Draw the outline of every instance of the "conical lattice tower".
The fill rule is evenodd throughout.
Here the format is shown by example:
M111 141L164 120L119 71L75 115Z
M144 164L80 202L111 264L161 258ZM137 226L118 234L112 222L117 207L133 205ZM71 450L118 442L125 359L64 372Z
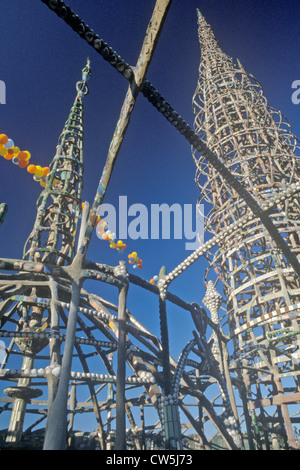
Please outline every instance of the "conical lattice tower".
M193 155L196 166L196 182L200 191L199 203L205 202L210 209L205 219L205 233L215 236L226 230L228 234L219 245L207 255L209 266L205 275L205 282L212 280L221 282L226 300L225 312L221 323L223 331L228 335L231 366L231 372L235 375L242 398L249 440L255 433L259 447L262 438L272 429L278 439L283 439L295 447L295 442L292 428L295 403L299 402L299 369L297 357L299 347L300 283L299 279L259 220L250 213L247 205L206 160L193 151ZM299 210L298 185L300 170L298 143L282 114L269 106L260 85L253 76L246 72L238 60L236 64L220 47L211 27L198 10L198 26L201 55L198 84L193 99L195 131L267 213L295 256L300 254L298 214ZM269 405L277 403L274 408Z
M45 262L51 265L59 265L70 264L74 256L78 221L81 214L81 194L83 182L83 106L82 99L88 92L87 81L90 75L90 60L82 71L82 80L76 84L77 95L58 142L56 155L52 160L44 188L37 202L37 215L33 229L25 246L23 259L36 262ZM45 318L47 311L42 296L47 296L46 282L40 281L44 286L44 293L37 284L24 273L18 278L26 281L17 290L19 294L9 298L2 305L2 310L10 304L10 316L13 312L19 316L17 331L20 333L16 343L23 354L22 371L34 370L34 358L46 346L48 336L44 333L51 324L52 360L57 361L57 340L59 336L59 329L52 317ZM30 386L31 379L24 377L18 379L18 386L5 389L5 393L14 399L11 417L6 440L12 443L20 443L27 406L30 399L40 396L41 391Z
M77 94L69 115L58 141L56 154L51 163L44 190L37 201L37 217L32 231L24 249L24 259L39 261L60 265L70 265L75 253L75 246L78 222L81 215L81 195L83 187L83 106L82 99L88 92L87 81L91 75L89 59L86 66L82 71L82 80L76 84Z

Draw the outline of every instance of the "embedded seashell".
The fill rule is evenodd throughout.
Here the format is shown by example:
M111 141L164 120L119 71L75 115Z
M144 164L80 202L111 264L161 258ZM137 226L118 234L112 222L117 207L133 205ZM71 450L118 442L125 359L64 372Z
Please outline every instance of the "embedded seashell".
M55 367L54 369L53 367L52 373L55 377L59 377L61 372L61 368L59 367Z

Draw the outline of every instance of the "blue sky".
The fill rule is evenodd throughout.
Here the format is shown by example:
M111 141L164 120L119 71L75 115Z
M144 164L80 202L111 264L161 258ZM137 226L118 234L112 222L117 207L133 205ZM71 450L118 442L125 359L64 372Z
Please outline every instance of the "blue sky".
M20 149L31 151L31 163L47 167L54 155L58 138L75 97L75 85L89 56L91 61L92 76L89 82L90 93L85 100L84 189L83 198L92 202L127 88L128 82L39 0L12 0L2 1L0 61L0 79L6 83L6 104L0 104L0 132L8 135ZM300 136L299 112L300 106L292 103L292 82L300 78L299 62L300 38L299 34L300 6L298 1L256 0L174 0L172 4L151 65L147 77L189 124L193 124L192 97L196 87L200 54L197 32L197 7L213 28L223 50L234 59L239 58L243 65L262 85L269 103L288 117L295 134ZM119 196L127 196L128 205L139 203L150 209L152 204L196 204L198 193L194 180L195 170L189 144L142 96L138 98L128 131L112 176L105 200L118 209ZM131 65L135 65L155 2L132 0L86 0L68 0L67 4ZM8 203L8 214L0 230L0 257L22 258L22 249L35 221L35 204L41 188L27 172L0 157L0 202ZM164 264L169 272L191 252L185 250L185 240L127 240L127 254L135 250L143 260L143 270L137 273L150 280ZM199 260L171 285L170 291L187 301L200 303L205 294L202 278L205 264ZM133 291L134 295L129 295L129 307L134 315L154 333L159 335L158 304L146 293ZM171 350L177 358L185 343L192 338L192 323L186 313L172 307L168 312ZM118 262L119 255L94 235L88 253L88 259L113 265ZM104 295L105 289L102 285L99 295Z

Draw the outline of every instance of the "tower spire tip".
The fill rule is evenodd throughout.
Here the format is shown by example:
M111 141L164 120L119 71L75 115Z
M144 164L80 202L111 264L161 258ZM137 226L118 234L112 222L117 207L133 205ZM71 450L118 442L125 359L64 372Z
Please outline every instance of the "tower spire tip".
M196 8L198 19L201 18L203 19L204 17L198 8Z

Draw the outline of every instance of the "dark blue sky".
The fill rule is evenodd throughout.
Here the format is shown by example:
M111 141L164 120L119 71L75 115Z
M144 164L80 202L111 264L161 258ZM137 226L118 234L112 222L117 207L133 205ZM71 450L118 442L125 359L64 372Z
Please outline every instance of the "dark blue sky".
M75 96L75 84L89 56L91 60L92 76L89 82L90 93L85 100L85 144L84 149L85 171L84 199L92 202L127 88L127 81L120 75L60 19L39 0L2 0L1 18L0 77L6 84L6 104L0 104L0 132L8 135L21 150L28 150L32 153L31 163L47 166L53 158L58 138ZM174 0L172 4L147 77L189 124L193 125L192 98L196 86L200 54L198 41L196 7L200 10L212 26L223 50L233 58L239 58L246 70L254 75L261 83L269 103L288 117L296 134L300 135L299 113L300 107L291 102L292 82L300 78L299 60L300 42L300 3L295 0L278 1L274 0ZM194 179L195 169L188 142L140 95L104 201L118 206L119 195L127 196L129 205L136 203L144 204L150 210L150 204L165 203L195 204L198 194ZM155 2L134 0L70 0L66 3L130 64L135 65ZM41 188L27 172L0 157L0 202L6 202L9 207L6 219L0 230L0 257L21 258L23 247L35 220L35 203ZM148 280L165 264L169 272L190 253L185 250L185 240L127 240L127 254L135 250L143 260L144 268L138 272ZM190 302L201 302L205 292L202 280L203 262L200 260L175 281L170 290ZM172 309L170 316L171 351L175 349L175 358L187 340L192 339L190 319L178 309ZM139 292L128 300L132 313L158 335L158 314L156 301L149 315L145 315L143 299L150 303L149 296ZM116 264L119 256L94 235L87 257L96 261ZM178 330L183 333L175 342ZM137 300L138 309L132 307Z

